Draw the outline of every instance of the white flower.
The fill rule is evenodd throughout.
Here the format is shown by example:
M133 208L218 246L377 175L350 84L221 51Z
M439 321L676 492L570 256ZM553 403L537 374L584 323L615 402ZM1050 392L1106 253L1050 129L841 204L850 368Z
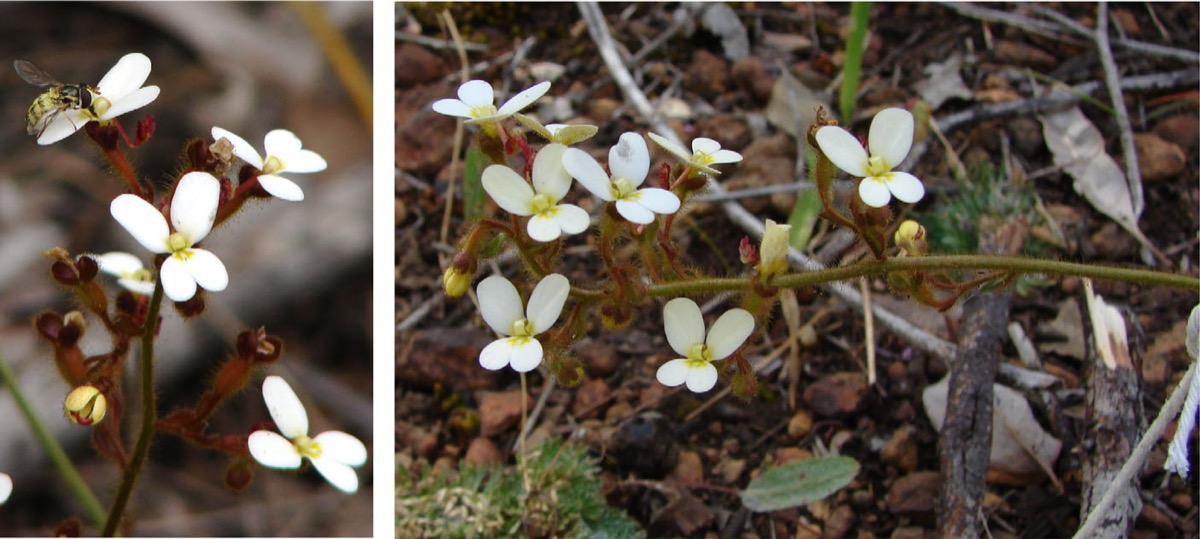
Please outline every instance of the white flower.
M523 306L518 292L514 285L504 277L494 275L483 280L477 288L481 314L487 324L495 331L505 337L492 342L480 352L480 365L489 370L498 370L508 365L518 372L527 372L536 368L544 358L542 344L534 337L550 328L558 319L570 291L568 280L561 274L549 274L537 284L529 299L528 307Z
M656 377L659 382L671 388L685 383L690 391L701 393L710 390L717 382L717 369L710 362L727 358L741 346L754 330L754 318L748 311L738 308L727 311L713 324L706 338L703 318L699 308L693 300L686 298L676 298L666 304L663 311L666 336L672 349L686 357L670 360L658 369Z
M153 253L167 253L171 255L163 262L159 275L166 297L177 302L187 301L194 296L197 285L211 291L221 291L228 285L228 275L223 264L213 253L192 246L205 238L213 225L219 201L220 186L218 180L210 174L202 172L190 172L181 178L172 198L170 212L172 232L161 212L141 198L130 194L119 195L112 203L110 209L112 216L142 245Z
M505 165L491 165L482 173L482 185L500 207L515 215L531 217L527 225L528 234L537 241L546 242L558 239L563 233L576 234L585 231L590 221L588 213L577 206L569 204L558 204L570 188L571 178L562 165L562 156L567 147L560 144L550 144L541 149L535 158L532 169L532 189L527 181Z
M302 149L302 142L297 136L288 130L278 129L270 131L265 138L264 144L266 155L265 159L244 139L222 128L213 127L212 135L215 140L226 139L233 145L233 153L245 162L261 171L258 181L262 188L275 197L289 201L300 201L304 199L304 193L297 184L279 175L285 172L294 173L310 173L322 171L327 167L326 161L318 154L310 150Z
M470 80L461 85L458 90L459 99L443 99L433 103L432 107L435 111L445 115L466 118L468 123L496 122L519 112L535 102L547 92L551 82L542 82L513 96L498 109L494 105L495 96L491 84L482 80Z
M157 86L142 86L147 79L151 69L151 60L142 53L131 53L122 57L118 62L100 81L95 87L96 91L92 104L89 108L78 109L68 108L61 113L47 125L38 138L38 144L47 145L62 140L84 126L88 121L108 121L128 112L144 107L156 99L160 91Z
M308 438L308 419L304 406L285 380L277 376L269 376L264 379L262 393L271 416L282 435L266 430L254 431L247 440L251 455L262 466L279 469L297 469L302 463L303 458L308 458L316 470L335 487L346 493L355 493L358 488L358 477L352 468L362 466L368 457L366 446L354 436L340 431L329 431Z
M11 494L13 489L13 482L10 476L0 472L0 506L7 501Z
M145 267L139 258L131 254L123 252L111 252L93 256L97 263L100 271L117 277L119 285L132 292L143 295L152 295L155 284L152 273Z
M893 195L902 202L915 203L923 197L925 190L920 180L911 174L891 170L902 162L908 154L913 141L914 121L912 114L903 109L889 108L878 113L873 120L868 134L868 148L864 148L853 135L844 129L834 126L824 126L817 130L816 139L821 150L831 162L850 175L863 178L859 185L859 194L864 203L876 208L886 206Z
M1179 417L1174 437L1168 448L1168 457L1164 465L1164 469L1169 472L1173 472L1185 478L1188 476L1190 466L1188 446L1192 430L1194 429L1197 411L1200 407L1200 372L1194 372L1186 398ZM1200 366L1200 305L1194 307L1189 317L1187 328L1185 346L1194 363Z
M653 133L647 133L652 141L689 164L709 174L721 174L709 165L740 162L743 158L740 154L731 150L721 149L720 143L714 139L699 137L692 141L692 153L666 138Z
M568 146L590 138L598 132L598 126L583 124L568 125L564 124L551 124L543 126L536 119L516 112L512 117L550 142Z
M672 214L680 208L680 201L674 193L658 188L635 189L645 181L649 171L650 161L648 149L643 138L635 133L628 132L621 135L619 142L609 151L609 166L612 173L611 178L599 163L584 151L572 148L566 150L563 156L563 164L567 171L595 196L606 201L615 201L618 213L629 221L638 224L649 224L655 220L654 214Z

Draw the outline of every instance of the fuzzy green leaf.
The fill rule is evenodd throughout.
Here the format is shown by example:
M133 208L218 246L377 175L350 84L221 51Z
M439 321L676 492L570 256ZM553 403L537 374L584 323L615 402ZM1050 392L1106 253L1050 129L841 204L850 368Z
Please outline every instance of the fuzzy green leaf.
M472 144L467 149L464 165L463 187L464 199L464 215L466 221L473 222L482 217L484 208L488 196L482 186L481 177L484 161L484 157L477 145Z
M846 486L859 472L859 464L853 458L841 456L805 460L771 468L751 482L745 490L740 493L744 506L757 512L766 512L804 505L824 498Z
M789 244L797 250L802 251L806 248L813 235L814 229L823 208L821 203L819 194L815 188L801 191L789 216L788 223L791 227Z

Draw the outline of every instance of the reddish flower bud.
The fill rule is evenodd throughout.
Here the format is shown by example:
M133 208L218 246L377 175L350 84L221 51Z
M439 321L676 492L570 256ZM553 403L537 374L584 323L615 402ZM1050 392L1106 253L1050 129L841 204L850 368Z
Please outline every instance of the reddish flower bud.
M759 256L756 247L752 244L750 239L748 236L744 236L739 244L739 257L742 263L746 265L756 265L759 261Z
M74 264L69 262L61 261L57 261L51 264L51 274L54 279L61 284L68 286L77 286L80 282L80 276Z
M99 272L98 264L95 259L87 255L80 255L75 262L75 267L80 279L84 282L91 282Z
M156 130L156 124L153 116L148 115L137 123L135 138L133 146L139 146L148 140Z
M243 457L236 457L227 469L224 478L224 482L226 487L234 491L240 491L247 487L252 479L254 466L252 461Z
M202 314L206 308L206 304L201 290L197 290L196 294L189 300L182 302L175 302L175 307L177 311L183 318L188 319L196 317Z

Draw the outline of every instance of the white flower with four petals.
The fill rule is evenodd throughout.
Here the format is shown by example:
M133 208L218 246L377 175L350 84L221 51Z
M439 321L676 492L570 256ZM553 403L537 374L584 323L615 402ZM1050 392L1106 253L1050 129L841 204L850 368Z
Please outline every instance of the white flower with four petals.
M480 353L480 365L489 370L497 370L510 365L516 372L527 372L536 368L543 360L543 347L535 336L548 330L558 319L570 291L569 281L561 274L550 274L543 278L532 291L527 307L523 306L520 295L514 285L505 277L494 275L483 280L476 288L481 314L488 326L505 337L488 344Z
M545 94L551 85L548 81L542 82L515 95L508 100L498 109L494 106L495 96L492 84L482 80L471 80L461 85L458 90L459 99L441 99L431 105L435 111L445 115L466 118L468 123L496 122L507 118L531 105Z
M721 174L710 165L741 162L742 155L731 150L722 149L720 143L713 139L702 137L695 138L692 142L692 153L666 138L653 133L647 133L652 141L689 164L709 174Z
M48 123L37 139L38 145L47 145L62 140L75 132L91 121L107 121L147 105L156 99L160 91L157 86L142 86L147 79L151 70L151 60L142 53L131 53L122 57L114 67L110 69L95 87L97 92L90 107L81 109L68 108Z
M569 191L571 178L562 165L562 156L567 147L560 144L549 144L540 150L534 160L532 171L532 189L527 181L505 165L490 165L482 174L482 185L499 206L512 214L530 217L527 226L527 231L531 238L540 242L549 242L557 239L563 234L576 234L585 231L590 221L588 213L575 205L558 203Z
M877 208L886 206L893 196L904 202L915 203L923 197L925 190L920 180L911 174L892 170L907 157L912 145L914 130L913 115L904 109L889 108L880 112L874 117L869 131L867 148L863 147L855 137L846 130L836 126L825 126L818 129L815 137L821 150L831 162L850 175L863 178L859 185L859 196L865 204Z
M594 195L603 200L616 203L617 212L630 222L643 225L653 222L656 214L672 214L680 209L680 201L676 195L668 190L657 188L637 189L646 179L650 166L650 158L648 148L643 138L634 132L623 133L617 144L609 150L609 165L612 175L607 174L599 163L584 151L573 148L567 149L563 156L563 165L569 173Z
M262 393L270 414L280 433L264 430L255 431L248 437L248 447L253 458L263 466L279 469L295 469L300 467L304 458L309 459L315 469L335 487L346 493L355 493L358 488L358 477L352 468L362 466L367 461L368 455L365 445L354 436L340 431L327 431L314 437L308 437L308 419L304 406L285 380L277 376L269 376L264 379Z
M129 291L142 295L152 295L155 285L152 273L145 267L141 259L131 254L123 252L111 252L93 256L102 272L118 277L118 284Z
M289 179L280 176L283 172L294 173L310 173L322 171L327 167L326 161L318 154L310 150L302 149L302 142L295 134L287 130L277 129L267 133L264 143L266 158L262 157L246 140L227 130L217 127L212 127L212 135L215 140L226 139L233 145L233 154L262 172L257 179L265 191L278 198L289 201L300 201L304 199L304 194L301 188Z
M673 350L685 357L668 361L659 368L656 375L657 381L671 388L685 383L688 389L697 393L707 392L717 383L718 371L710 362L727 358L737 350L753 332L755 324L753 317L748 311L738 308L727 311L714 322L706 337L703 317L699 308L693 300L686 298L676 298L666 304L663 309L665 332L669 343Z
M224 290L228 283L228 274L223 264L213 253L193 246L205 238L212 228L219 202L220 186L216 178L206 172L190 172L181 178L172 197L170 211L171 227L160 210L139 197L131 194L123 194L114 199L110 207L111 214L138 242L153 253L170 255L162 264L159 275L165 295L175 302L187 301L194 296L197 285L211 291Z

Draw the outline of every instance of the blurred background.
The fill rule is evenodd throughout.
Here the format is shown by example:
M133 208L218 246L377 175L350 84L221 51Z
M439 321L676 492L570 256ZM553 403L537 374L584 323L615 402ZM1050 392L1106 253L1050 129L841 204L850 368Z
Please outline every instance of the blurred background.
M259 375L213 417L209 430L224 434L247 433L253 424L270 419L261 397L261 374L279 374L288 380L308 409L312 434L334 429L348 431L372 447L370 314L371 176L370 82L352 68L371 65L371 3L162 3L0 4L0 148L0 357L12 366L40 416L66 448L106 510L119 479L119 468L88 447L88 429L67 423L60 408L68 388L55 371L50 348L36 337L29 321L42 311L66 312L76 307L70 294L52 283L42 251L59 246L75 254L125 249L148 261L149 257L109 215L109 202L126 188L83 132L44 148L24 132L24 115L41 90L22 81L11 67L14 59L29 60L63 82L96 84L124 53L143 52L154 62L147 84L162 88L157 101L118 120L132 136L137 120L152 114L158 126L152 140L128 154L139 174L163 187L174 178L186 143L193 138L209 139L212 126L227 128L262 150L263 136L276 127L291 130L330 164L324 172L289 176L305 190L305 201L255 200L203 242L225 262L231 277L227 291L207 294L208 312L184 324L167 302L157 357L159 414L194 404L242 329L264 327L287 343L282 360ZM159 435L127 513L128 535L369 535L371 531L371 461L360 471L361 491L352 497L339 493L310 468L298 473L258 469L248 489L236 494L221 486L228 457ZM0 510L0 535L48 535L66 518L83 513L33 437L7 389L0 385L0 471L14 477L14 495ZM126 441L132 448L137 385L127 378ZM108 351L107 335L96 329L84 347L85 354ZM99 532L85 521L85 536Z

